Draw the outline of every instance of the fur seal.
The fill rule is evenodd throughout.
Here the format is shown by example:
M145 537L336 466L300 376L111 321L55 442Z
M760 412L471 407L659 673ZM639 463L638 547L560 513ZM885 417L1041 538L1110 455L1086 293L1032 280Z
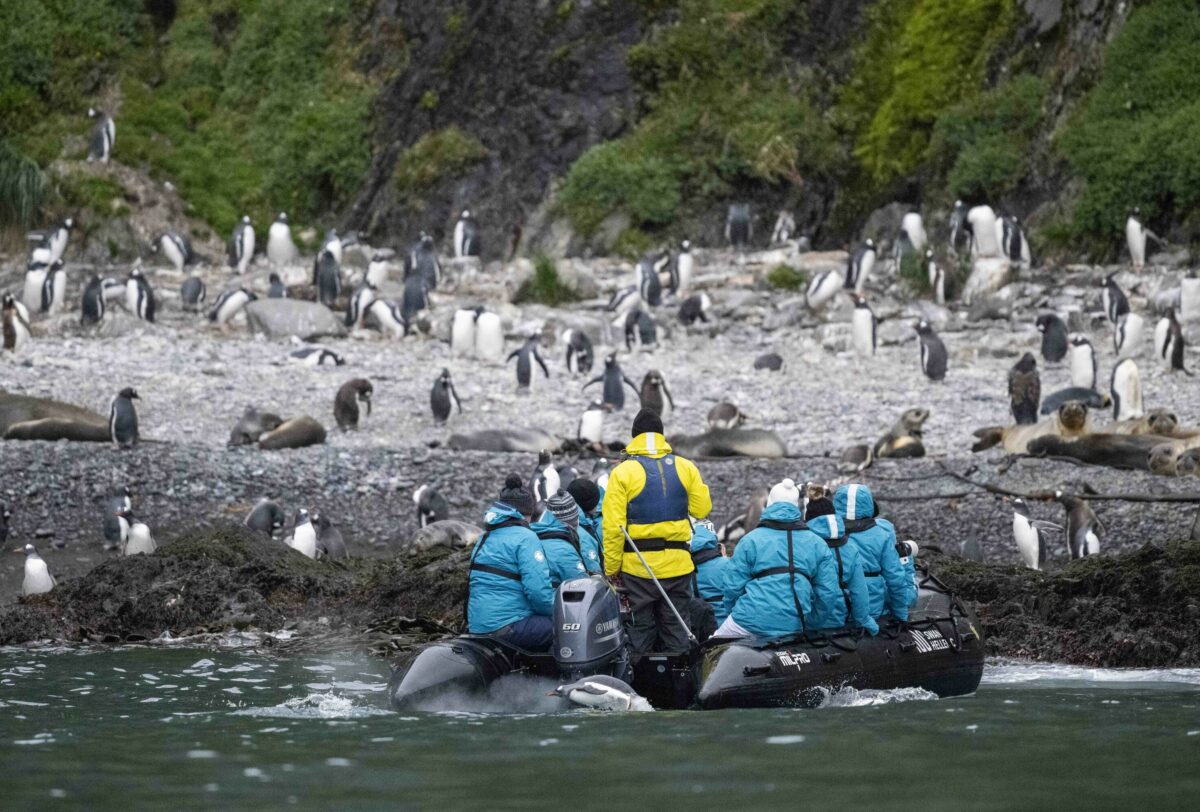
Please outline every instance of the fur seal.
M923 425L930 416L930 410L917 407L904 411L892 428L877 441L870 452L874 458L916 458L925 456L925 449L923 445Z
M1177 474L1180 476L1195 475L1200 474L1200 448L1188 448L1181 453L1176 461Z
M773 431L758 429L711 429L699 435L677 435L668 439L674 451L686 457L733 457L738 456L775 459L787 456L787 449L781 438Z
M1153 448L1162 443L1162 438L1144 435L1087 434L1073 439L1057 435L1049 434L1030 439L1025 452L1032 456L1057 456L1073 458L1087 464L1134 470L1149 470L1149 457Z
M259 448L263 450L273 450L298 448L325 443L326 429L316 420L308 415L285 420L276 428L261 436L258 442Z
M446 445L452 450L469 450L478 451L539 453L542 449L557 450L563 445L560 440L545 432L535 429L511 428L513 429L486 429L470 433L450 435Z
M371 415L373 386L369 380L362 378L354 378L341 386L335 398L334 409L335 420L342 431L357 429L360 415L359 402L365 403L367 416Z
M1086 434L1090 429L1089 410L1084 404L1077 401L1068 401L1060 406L1057 412L1052 416L1035 424L1004 427L989 427L976 430L973 434L977 439L972 448L972 452L979 452L1001 444L1007 453L1035 453L1029 450L1033 440L1046 436L1053 436L1061 438L1075 438Z
M1150 434L1176 439L1186 439L1195 435L1195 431L1185 431L1181 436L1177 436L1179 429L1178 419L1175 414L1164 409L1153 409L1143 417L1113 422L1104 429L1104 433L1139 435Z
M443 520L430 523L420 528L407 543L405 552L414 553L441 546L454 548L472 546L483 533L482 529L469 523L456 520Z
M283 423L282 418L272 413L260 412L253 406L248 406L232 430L228 444L230 446L250 445L258 441L260 436L277 428Z
M109 442L111 438L107 418L87 409L54 400L9 393L0 390L0 434L5 439L46 440L50 441L61 440L96 442Z
M1151 473L1164 476L1174 476L1178 475L1177 460L1179 449L1176 444L1168 442L1157 444L1151 448L1148 459L1148 466Z

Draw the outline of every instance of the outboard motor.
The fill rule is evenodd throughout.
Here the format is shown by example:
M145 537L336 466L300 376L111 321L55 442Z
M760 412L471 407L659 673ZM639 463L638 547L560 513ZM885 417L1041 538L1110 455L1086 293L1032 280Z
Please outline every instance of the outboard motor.
M621 618L619 598L608 582L599 575L563 582L557 593L554 612L555 644L553 653L564 680L574 681L582 677L602 674L612 676L628 682L631 677L628 640Z

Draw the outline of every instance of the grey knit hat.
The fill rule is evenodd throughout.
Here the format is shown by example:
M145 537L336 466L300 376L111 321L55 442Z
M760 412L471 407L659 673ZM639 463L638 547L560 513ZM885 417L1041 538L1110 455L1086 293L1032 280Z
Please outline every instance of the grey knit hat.
M546 507L560 523L573 529L578 527L579 511L576 501L567 491L560 489L545 501Z
M519 474L511 472L506 478L505 485L499 495L499 500L509 505L525 516L531 516L535 509L535 504L533 494L524 484Z

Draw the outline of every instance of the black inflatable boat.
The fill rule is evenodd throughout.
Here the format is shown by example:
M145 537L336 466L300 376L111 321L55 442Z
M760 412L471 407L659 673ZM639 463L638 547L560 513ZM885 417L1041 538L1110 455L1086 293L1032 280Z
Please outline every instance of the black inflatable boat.
M552 654L525 651L487 636L469 635L432 643L415 651L395 668L389 686L390 702L396 710L443 706L455 696L484 696L499 678L510 675L525 675L567 682L599 673L625 680L657 708L801 707L818 705L829 693L846 687L858 689L922 688L942 697L974 693L983 674L984 644L974 616L936 579L925 573L908 623L882 623L879 636L867 637L856 631L804 635L780 640L711 640L690 652L630 657L616 593L600 576L567 581L559 587L554 616L556 639Z

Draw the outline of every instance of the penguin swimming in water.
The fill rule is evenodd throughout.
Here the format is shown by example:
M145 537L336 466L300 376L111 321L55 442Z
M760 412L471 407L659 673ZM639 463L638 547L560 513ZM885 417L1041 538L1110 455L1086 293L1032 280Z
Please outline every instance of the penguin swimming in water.
M1144 321L1141 316L1133 312L1129 312L1119 318L1114 331L1114 350L1118 358L1129 358L1137 355L1141 345Z
M327 307L333 308L341 292L341 280L339 264L334 254L327 249L323 249L316 260L316 284L318 295L318 300Z
M1138 419L1144 416L1143 399L1139 373L1136 363L1131 359L1127 358L1120 361L1114 366L1111 377L1111 395L1113 406L1113 421Z
M559 491L561 487L561 478L552 461L552 457L549 451L544 449L539 452L539 458L530 482L530 489L533 494L538 511L544 510L545 502Z
M697 293L687 298L681 303L678 314L679 322L685 326L691 326L698 320L703 323L708 323L708 314L712 306L711 298L705 293Z
M49 315L56 313L62 306L66 290L66 273L63 267L63 260L59 259L49 267L44 280L41 293L40 312Z
M1067 513L1066 536L1070 558L1076 559L1099 554L1101 539L1101 525L1094 511L1086 501L1077 497L1067 495L1060 490L1055 492L1055 497L1064 507Z
M343 384L339 389L335 397L334 408L335 420L342 432L359 428L360 413L359 404L365 405L366 411L366 416L370 416L372 408L373 384L365 378L354 378Z
M159 236L151 247L152 253L161 253L171 264L177 272L182 272L184 266L195 262L195 256L190 241L183 235L176 232L168 231Z
M1115 281L1115 274L1110 274L1100 281L1102 305L1105 313L1111 323L1116 325L1120 318L1131 311L1125 294Z
M104 294L104 283L100 276L93 275L84 290L81 305L81 320L83 324L97 324L104 319L106 308L106 300Z
M855 303L852 319L852 343L856 353L863 357L870 357L875 354L877 346L877 320L866 299L860 294L852 293L851 295Z
M263 533L269 538L273 538L275 534L281 530L285 522L285 513L278 503L264 497L255 506L246 517L244 524L251 529Z
M344 357L328 349L321 347L309 347L296 350L289 354L289 359L310 367L329 365L342 366L346 363Z
M1002 253L1013 265L1031 266L1031 254L1028 241L1019 220L1014 216L1004 216L997 221L997 231Z
M1018 498L1013 500L1014 513L1013 518L1013 532L1014 540L1024 563L1027 568L1038 570L1044 566L1046 555L1046 550L1040 529L1031 518L1026 503L1022 499Z
M725 237L730 246L738 250L744 250L752 238L753 232L753 226L750 207L749 203L734 203L729 206L725 227Z
M478 359L494 364L499 363L503 355L504 337L502 322L499 314L484 311L478 315L475 325L475 354Z
M478 223L468 210L464 209L455 226L454 233L454 256L459 259L471 256L481 256L481 250Z
M475 333L476 321L482 310L478 309L460 309L455 312L451 328L450 348L452 357L472 357L475 352Z
M644 376L639 393L641 408L654 412L664 421L668 420L675 407L669 389L661 372L657 370L651 370Z
M928 322L923 319L916 324L915 329L919 336L921 355L921 367L925 376L931 380L940 382L944 380L947 369L947 352L943 342Z
M1098 361L1092 344L1085 336L1077 335L1070 340L1069 363L1072 386L1084 389L1095 389L1098 370Z
M602 373L584 384L583 390L596 383L602 383L603 402L616 411L622 410L625 403L625 397L623 385L627 385L634 393L640 394L638 389L622 370L617 359L616 353L612 353L605 360L605 368Z
M219 296L208 314L208 321L222 326L227 323L250 302L258 299L257 295L241 287L224 290Z
M186 278L180 288L181 303L185 310L196 311L203 305L206 299L206 285L201 277L194 273Z
M24 573L22 584L22 596L28 596L50 592L57 585L54 577L50 574L47 566L32 544L25 544L21 552L25 554Z
M597 675L584 678L572 683L560 685L549 694L565 698L579 706L596 710L649 712L654 710L653 706L644 698L639 695L626 683L616 678L605 675Z
M406 280L415 274L424 279L426 290L436 290L441 281L442 270L433 239L429 234L422 232L418 241L409 253L406 264L405 276Z
M845 278L840 270L829 269L816 275L809 284L806 291L806 304L812 310L818 310L825 306L841 290L845 288Z
M375 298L367 312L370 317L382 331L390 332L394 338L400 339L408 333L409 326L401 307L391 300L380 298Z
M413 501L416 506L419 526L423 528L434 522L447 520L449 516L449 506L447 500L436 490L427 484L422 484L413 492Z
M135 267L130 272L125 284L125 303L128 310L138 318L145 321L154 322L156 309L154 296L151 288L140 269Z
M119 392L110 404L109 429L111 441L120 449L128 449L133 447L139 439L138 420L136 409L132 401L139 398L137 391L130 387L126 387Z
M89 107L88 116L96 120L89 139L87 161L92 162L108 163L115 143L115 124L111 116L103 111Z
M694 260L691 250L691 242L685 238L680 244L679 251L675 260L676 295L683 295L690 292L694 270Z
M874 266L877 257L877 253L874 241L868 238L855 249L850 258L844 280L843 287L857 293L861 293Z
M240 274L244 274L253 258L256 236L249 216L245 214L234 227L228 247L228 265Z
M287 288L284 284L280 276L277 272L270 272L269 279L268 298L275 299L288 298L288 293Z
M352 329L361 328L367 313L377 294L376 288L365 282L354 291L350 299L346 312L344 322L346 327Z
M289 546L293 549L311 559L316 559L316 531L310 520L309 512L302 507L297 514L292 537Z
M927 277L930 288L933 293L935 303L942 305L946 303L945 284L945 273L936 260L933 250L929 248L925 254Z
M157 549L157 545L148 526L134 516L130 508L123 508L119 514L128 524L128 531L121 548L121 555L127 556L153 553Z
M582 414L577 426L576 439L581 445L597 448L601 447L603 442L603 430L605 414L611 410L610 406L597 401L593 400Z
M669 263L669 254L646 254L638 264L636 269L637 287L643 302L652 307L659 307L662 303L662 286L659 274Z
M517 359L516 371L519 390L529 390L533 384L532 367L533 360L539 365L548 380L549 376L548 369L538 350L539 335L535 333L529 336L522 345L507 356L505 363L515 358Z
M568 329L563 334L563 341L566 347L566 368L570 374L585 374L591 371L594 360L594 352L592 342L583 331L575 329Z
M1035 357L1027 351L1010 371L1008 377L1008 389L1013 417L1017 425L1031 425L1038 422L1038 417L1041 387Z
M1141 221L1140 207L1134 207L1131 211L1125 225L1125 234L1132 264L1135 272L1139 272L1144 268L1146 256L1147 236L1147 230Z
M3 297L0 307L0 319L2 323L3 346L6 351L15 352L29 340L31 333L28 321L19 310L15 298L7 292Z
M444 368L433 384L430 395L430 401L431 411L436 423L444 423L448 420L451 413L451 397L458 410L459 414L462 414L461 402L452 381L451 374L449 368Z
M635 346L640 349L653 349L657 344L657 326L654 320L648 312L639 307L625 315L624 331L625 343L627 351L633 351Z
M1041 353L1045 361L1052 363L1060 362L1067 354L1069 346L1069 339L1067 326L1057 314L1042 314L1036 318L1036 328L1042 337L1041 344Z
M267 254L268 261L275 266L284 266L295 262L298 254L297 250L292 238L288 217L285 212L281 212L268 229Z

